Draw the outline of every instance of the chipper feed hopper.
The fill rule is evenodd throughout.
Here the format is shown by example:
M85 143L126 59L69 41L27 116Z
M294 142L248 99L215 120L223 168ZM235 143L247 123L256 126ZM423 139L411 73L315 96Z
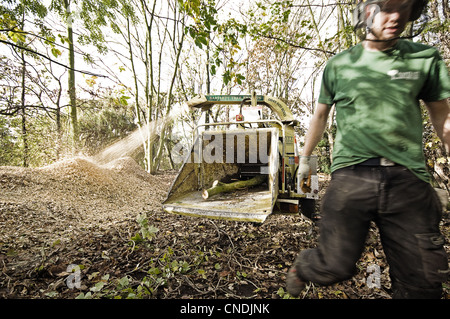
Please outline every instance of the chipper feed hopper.
M270 214L274 212L302 214L310 219L314 209L314 203L318 193L318 183L315 158L311 174L307 180L299 181L297 176L298 162L298 153L294 130L294 126L298 124L285 103L274 97L254 94L250 95L217 95L199 96L188 102L188 106L208 110L215 104L240 106L240 110L234 121L199 124L195 129L192 148L185 153L185 159L163 205L163 209L167 212L192 216L263 223ZM242 109L248 106L257 107L268 107L277 118L267 119L244 120Z

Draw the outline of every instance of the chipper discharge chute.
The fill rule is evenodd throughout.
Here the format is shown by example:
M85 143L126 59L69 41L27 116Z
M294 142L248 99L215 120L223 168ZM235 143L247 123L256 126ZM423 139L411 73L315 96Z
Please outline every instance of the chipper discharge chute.
M241 105L235 121L200 124L195 130L192 148L187 153L178 175L172 185L167 198L163 204L163 209L167 212L192 216L262 223L272 212L293 213L300 213L310 218L314 210L314 203L318 193L318 179L314 165L310 176L307 180L299 181L297 175L298 155L294 132L294 127L297 123L293 118L292 113L282 101L272 97L252 94L254 95L216 95L200 96L188 102L189 106L207 110L215 104L228 104ZM279 118L269 119L244 120L242 110L247 105L267 107Z

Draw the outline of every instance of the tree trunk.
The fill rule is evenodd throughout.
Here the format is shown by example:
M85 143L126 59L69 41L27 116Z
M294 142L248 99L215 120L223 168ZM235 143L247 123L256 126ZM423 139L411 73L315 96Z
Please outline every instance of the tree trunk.
M75 66L74 45L74 41L72 25L70 18L67 27L69 46L69 65L70 67L68 75L68 88L70 103L70 114L73 146L77 149L77 144L79 132L77 114L76 98L75 75ZM64 0L64 4L66 8L66 12L69 16L71 12L70 5L70 0Z
M152 141L155 135L154 135L152 122L153 118L153 92L154 84L153 61L152 31L152 29L156 5L156 1L154 1L150 12L145 0L140 0L142 11L144 16L146 28L147 29L145 43L145 62L146 70L145 91L145 95L147 110L147 120L148 138L144 147L146 150L145 158L146 164L146 168L149 173L152 173L152 169L153 155L154 153ZM151 15L149 20L147 14Z
M211 188L203 190L202 195L203 199L205 200L212 196L217 194L222 193L232 192L240 189L252 187L257 186L268 180L266 175L258 175L248 180L238 181L231 183L223 183L216 180L213 184Z
M23 166L28 168L29 162L28 164L29 151L27 135L26 118L26 64L25 55L22 49L20 53L22 63L21 76L21 118L22 130L21 135L22 133L23 151ZM22 30L24 30L25 16L25 8L23 11L21 26Z
M154 168L151 173L156 172L156 167L158 167L162 157L162 155L166 141L171 138L171 134L173 126L172 124L172 120L170 117L170 113L173 101L173 90L178 71L179 65L179 61L182 48L184 41L185 34L183 31L180 41L178 45L178 49L175 64L174 62L175 67L172 78L170 87L167 96L166 117L162 119L163 123L162 129L160 135L161 136L160 140L154 161L153 166Z
M57 134L56 159L60 161L62 146L62 139L63 135L61 119L61 104L60 106L61 101L62 87L60 80L58 78L59 89L57 94L56 107L56 118Z
M139 105L139 94L138 77L136 71L134 60L134 55L131 40L130 20L128 16L127 18L127 36L126 40L128 47L130 56L130 60L133 76L135 88L135 110L138 124L142 126L141 119L141 113Z
M23 51L21 53L22 64L21 77L21 112L22 130L21 135L22 133L23 151L23 166L28 168L29 162L28 164L29 151L27 135L26 120L26 87L25 83L26 79L26 64L25 57Z

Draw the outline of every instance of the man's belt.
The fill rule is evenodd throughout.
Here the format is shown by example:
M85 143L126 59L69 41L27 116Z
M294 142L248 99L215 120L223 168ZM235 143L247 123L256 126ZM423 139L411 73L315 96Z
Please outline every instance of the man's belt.
M383 157L379 157L377 158L372 158L360 163L356 165L367 166L394 166L398 165L398 164Z

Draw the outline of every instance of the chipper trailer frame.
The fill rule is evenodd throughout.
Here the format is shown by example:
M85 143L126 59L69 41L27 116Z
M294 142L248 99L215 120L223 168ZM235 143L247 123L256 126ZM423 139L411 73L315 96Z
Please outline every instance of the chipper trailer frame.
M192 216L263 223L272 212L303 214L308 218L312 216L318 194L317 159L313 157L311 174L307 180L299 181L297 172L299 160L294 128L298 123L285 103L274 97L253 94L251 95L200 95L187 103L192 108L201 108L204 112L216 104L225 105L240 105L240 111L235 120L227 122L204 123L197 126L194 131L193 144L190 150L186 152L183 164L169 191L167 198L162 205L166 212ZM242 109L248 105L267 107L279 118L273 119L244 120Z

